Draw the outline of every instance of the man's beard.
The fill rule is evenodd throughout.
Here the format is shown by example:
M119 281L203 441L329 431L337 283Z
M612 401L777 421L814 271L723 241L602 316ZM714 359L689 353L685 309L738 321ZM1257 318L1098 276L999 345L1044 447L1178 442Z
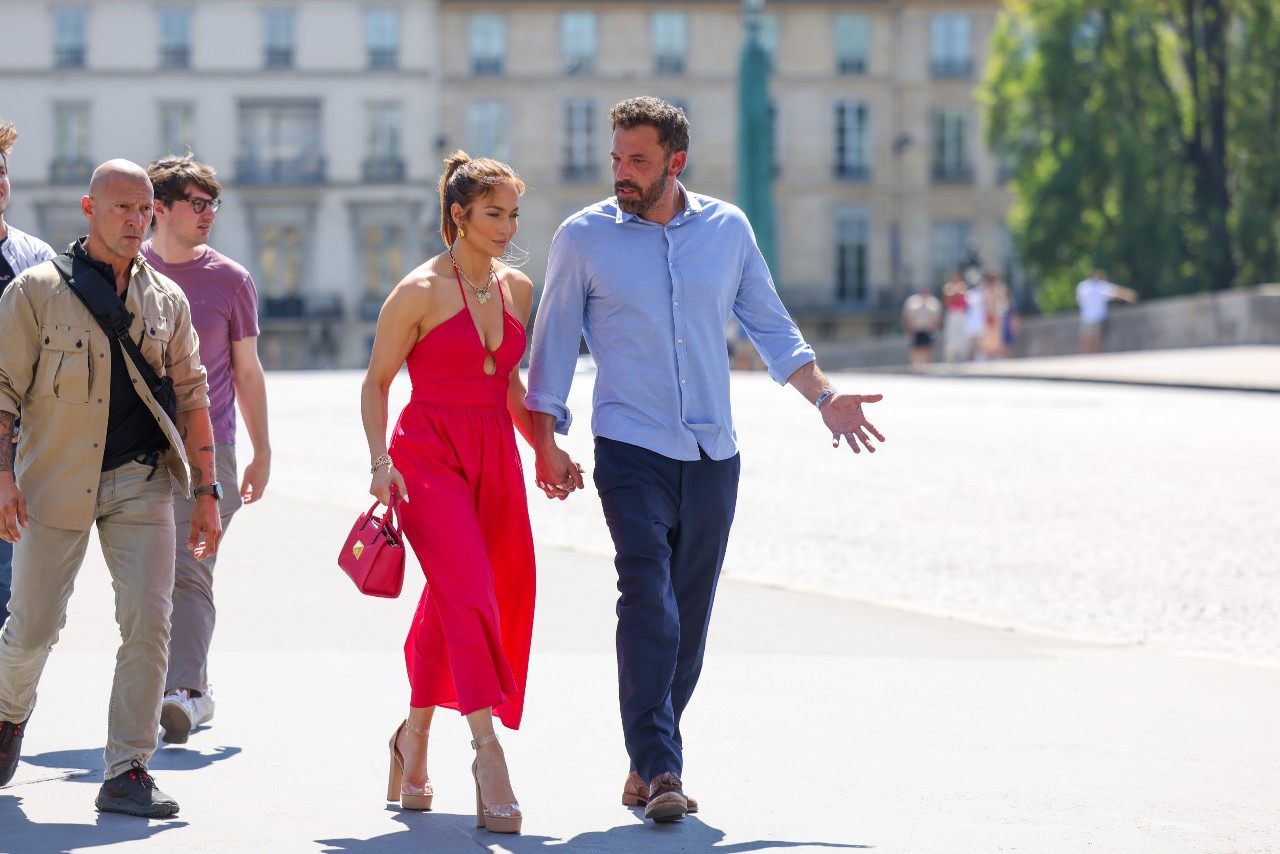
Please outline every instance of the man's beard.
M669 187L670 178L667 172L669 157L664 163L662 175L648 186L643 188L632 182L621 182L615 183L615 194L619 188L629 188L639 192L639 196L631 200L618 199L619 208L626 213L634 215L642 215L655 207L662 199Z

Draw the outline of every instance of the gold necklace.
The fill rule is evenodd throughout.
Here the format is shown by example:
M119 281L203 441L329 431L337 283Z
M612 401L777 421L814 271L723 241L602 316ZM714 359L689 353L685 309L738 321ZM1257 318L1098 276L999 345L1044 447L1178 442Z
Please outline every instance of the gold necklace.
M456 273L471 287L478 303L482 305L491 298L491 288L496 282L496 275L491 263L486 284L483 288L476 286L457 265L452 246L448 249L451 261Z

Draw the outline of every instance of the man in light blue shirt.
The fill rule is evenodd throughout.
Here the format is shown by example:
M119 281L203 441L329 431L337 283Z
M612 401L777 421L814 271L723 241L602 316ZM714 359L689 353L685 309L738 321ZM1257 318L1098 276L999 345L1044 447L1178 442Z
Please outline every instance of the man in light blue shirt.
M19 134L11 122L0 120L0 293L4 290L12 279L30 267L55 257L55 253L48 244L17 229L6 222L4 216L11 194L11 186L8 172L9 160L13 145ZM12 581L12 544L0 538L0 627L5 622L9 613L7 609Z
M632 768L624 787L623 804L644 805L646 818L674 821L697 807L683 792L680 720L700 674L713 599L735 509L740 463L730 407L726 322L734 315L761 355L775 381L794 386L817 407L837 446L843 436L856 453L884 439L862 413L862 404L880 401L881 395L837 394L817 366L815 356L779 299L746 217L733 205L688 191L676 179L686 164L690 128L682 111L658 99L643 97L620 102L610 113L615 196L581 211L563 222L552 241L545 288L537 315L526 406L534 412L537 483L552 498L582 486L580 472L556 444L555 433L567 433L573 419L567 401L582 335L597 365L592 420L596 446L594 478L615 546L619 588L617 642L621 718Z

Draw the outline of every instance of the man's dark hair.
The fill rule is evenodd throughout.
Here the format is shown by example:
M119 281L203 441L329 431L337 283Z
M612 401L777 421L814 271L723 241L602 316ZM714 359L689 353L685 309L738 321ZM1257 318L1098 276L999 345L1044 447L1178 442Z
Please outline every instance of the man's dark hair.
M609 114L611 130L628 129L640 126L651 126L657 130L660 143L668 154L688 151L690 140L690 126L683 110L655 97L642 96L622 101L613 107Z
M145 168L153 186L154 197L157 202L168 202L185 198L187 184L193 184L214 199L219 198L221 194L221 186L212 167L197 161L190 152L184 156L170 155L153 161Z

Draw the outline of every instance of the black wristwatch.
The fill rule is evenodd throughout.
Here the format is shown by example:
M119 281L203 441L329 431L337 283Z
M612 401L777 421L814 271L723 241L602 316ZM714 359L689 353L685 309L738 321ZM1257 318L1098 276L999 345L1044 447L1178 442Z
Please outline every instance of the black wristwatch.
M224 493L220 483L216 482L211 485L200 487L194 490L193 497L199 497L205 495L212 495L216 500L220 501L223 499Z

